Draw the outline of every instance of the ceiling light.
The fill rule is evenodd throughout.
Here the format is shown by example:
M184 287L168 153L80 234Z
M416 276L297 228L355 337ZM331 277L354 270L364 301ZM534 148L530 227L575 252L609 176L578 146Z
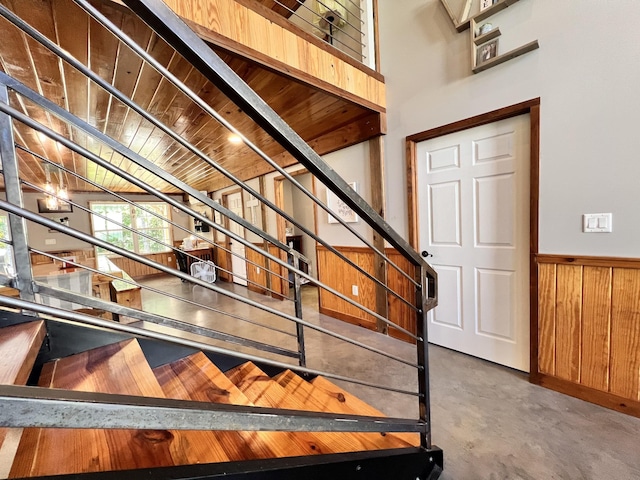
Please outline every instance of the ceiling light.
M229 142L233 143L234 144L239 144L243 142L242 138L239 135L235 134L230 134L228 138Z

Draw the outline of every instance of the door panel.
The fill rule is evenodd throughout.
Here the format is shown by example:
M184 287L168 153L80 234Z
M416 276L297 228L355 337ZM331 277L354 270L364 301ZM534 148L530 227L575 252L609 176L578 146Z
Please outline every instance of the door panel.
M429 220L431 227L431 245L460 245L461 220L460 203L460 182L447 182L428 186L430 194L430 199Z
M245 286L247 285L246 277L247 275L247 269L245 251L245 246L239 242L231 240L230 245L232 254L231 257L231 263L233 276L232 279L233 283ZM238 192L226 196L227 204L227 208L239 216L243 218L242 192ZM234 221L229 221L229 230L240 237L244 238L244 227Z
M490 247L514 247L515 221L514 209L516 189L513 174L507 174L481 178L475 180L475 200L476 211L475 215L476 233L476 245Z
M478 268L476 272L477 295L476 316L477 322L476 329L478 334L494 337L500 340L515 341L514 334L515 330L514 305L515 292L514 288L515 272L484 269Z
M461 330L463 326L462 321L462 312L461 295L462 283L461 268L457 266L446 266L440 265L435 267L438 277L438 289L439 295L437 308L429 312L429 322L455 328Z
M430 342L525 371L529 368L529 131L529 116L525 115L422 142L417 145L418 184L423 186L418 191L420 235L420 249L433 254L432 263L439 276L439 304L428 316Z

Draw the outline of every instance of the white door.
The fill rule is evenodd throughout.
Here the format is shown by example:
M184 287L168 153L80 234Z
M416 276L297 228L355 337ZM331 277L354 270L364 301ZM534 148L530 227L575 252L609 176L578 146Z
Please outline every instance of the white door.
M419 192L420 249L434 255L428 259L438 273L439 305L428 314L429 342L524 371L529 371L529 258L530 138L529 115L524 115L418 143L417 148L417 161Z
M230 238L231 262L233 276L232 281L237 284L247 286L247 270L245 252L245 245ZM237 215L243 218L243 213L242 196L241 191L227 196L227 208ZM244 238L244 227L233 221L229 221L229 230L240 237Z

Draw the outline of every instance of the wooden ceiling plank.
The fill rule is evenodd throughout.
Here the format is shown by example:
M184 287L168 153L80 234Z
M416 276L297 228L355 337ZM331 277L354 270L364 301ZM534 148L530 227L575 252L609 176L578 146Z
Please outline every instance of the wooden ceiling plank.
M142 68L143 62L141 58L127 46L119 41L118 53L113 85L118 90L128 97L132 97L137 84L138 74ZM129 127L127 120L130 108L113 97L107 123L106 134L112 138L120 141L123 134ZM124 15L121 30L138 44L148 45L151 35L151 31L141 20L131 15Z
M22 37L25 47L27 61L31 66L34 76L34 89L42 95L46 96L59 105L65 105L65 98L60 61L50 52L24 33ZM12 1L11 6L12 11L21 18L27 19L28 23L48 38L55 41L55 30L52 15L51 6L47 4L43 5L39 2L32 0ZM67 125L44 110L34 107L40 111L37 115L30 114L44 125L65 136L69 134ZM55 142L38 135L43 146L45 156L60 164L64 164L64 159L60 154ZM24 60L20 60L19 66L24 64ZM59 181L66 175L61 174Z
M143 64L138 77L137 84L132 99L136 103L143 108L148 109L149 106L159 94L163 76L146 62ZM168 66L176 52L154 33L150 38L146 51L162 64ZM134 138L127 140L126 131L123 137L124 144L131 149ZM137 121L141 123L146 121L136 114Z
M58 0L52 4L56 42L83 64L88 65L88 18L83 20L84 15L77 5L70 0ZM87 78L67 63L60 60L61 67L63 71L62 78L64 89L65 108L73 114L86 121L88 117L88 95L89 83ZM86 160L82 157L71 151L71 164L75 172L86 177ZM87 135L77 129L70 128L70 138L83 148L87 146ZM74 177L67 175L67 184L69 189L77 190L79 180ZM68 21L77 17L78 21Z
M114 79L120 42L104 28L94 20L90 18L89 23L89 63L88 67L102 78L112 83ZM90 116L89 123L102 132L106 132L107 124L109 118L112 98L110 94L93 82L90 82ZM123 21L123 12L105 3L101 7L102 12L116 25L121 26ZM95 177L91 179L102 186L107 174L104 168L95 168ZM93 143L99 153L102 149L102 145Z
M246 146L234 147L228 143L226 130L134 54L121 47L116 39L68 0L0 0L16 4L40 6L38 21L52 24L55 28L43 26L62 46L104 78L115 81L118 88L212 158L239 178L272 168ZM5 45L0 45L0 66L32 88L42 91L59 103L68 104L69 110L181 179L193 181L197 188L210 190L211 186L227 180L214 169L172 140L165 134L68 66L57 66L61 84L55 86L63 94L57 93L48 85L37 85L41 68L47 76L54 63L39 65L35 74L31 64L25 64L26 44L13 26L6 29L15 31L3 37ZM342 137L339 133L329 136L332 129L354 129L353 124L370 111L349 101L274 72L236 55L217 49L222 58L306 140L322 148ZM282 148L218 90L137 20L129 18L130 12L100 2L100 9L116 24L138 39L158 62L165 65L225 119L237 128L268 155L279 163L286 164L292 160L282 153ZM106 159L149 181L155 187L170 188L151 173L140 171L138 167L74 128L48 119L41 109L23 102L23 109L35 119L54 128L67 129L75 142ZM66 149L60 149L65 166L73 166L91 180L115 190L133 191L138 189ZM22 127L21 134L29 147L42 154L47 152L38 136ZM229 18L236 29L243 27L239 18ZM92 190L77 180L74 187ZM11 42L20 44L17 48L7 47ZM55 8L47 13L52 1Z

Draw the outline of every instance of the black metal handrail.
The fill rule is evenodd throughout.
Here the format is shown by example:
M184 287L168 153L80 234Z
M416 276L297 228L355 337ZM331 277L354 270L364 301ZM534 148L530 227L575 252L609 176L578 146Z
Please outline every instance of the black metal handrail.
M0 72L0 154L16 163L11 120L16 120L48 137L206 225L251 249L294 274L295 316L189 276L180 271L110 244L78 230L60 224L23 208L17 164L9 167L5 176L8 202L0 200L0 209L8 212L12 231L16 232L14 245L16 257L27 261L20 264L15 282L21 293L22 299L0 297L0 305L27 310L89 326L96 326L143 337L166 341L211 352L217 352L282 368L290 368L289 364L242 353L179 337L33 303L35 293L80 300L78 295L37 283L28 269L29 246L26 241L26 220L30 221L115 253L144 265L204 287L263 311L296 323L299 352L255 343L256 348L303 360L299 371L385 390L416 396L420 406L420 420L402 420L400 431L420 431L423 446L430 447L430 427L426 314L436 303L436 273L403 238L339 176L205 44L165 5L157 0L124 0L152 29L188 60L317 178L333 192L420 272L415 276L405 272L344 221L339 220L342 225L411 282L415 289L414 305L306 228L300 228L367 277L412 308L416 315L417 330L414 334L319 281L300 269L301 256L280 241L165 171L160 171L150 162L14 79ZM10 106L7 90L12 89L107 145L136 164L252 232L291 256L293 265L260 248L172 198ZM302 277L416 340L418 362L411 362L302 319L299 286ZM412 367L418 372L418 392L395 388L308 368L304 364L304 349L302 327L307 328ZM203 153L153 117L66 52L14 15L5 6L0 6L0 14L37 40L140 114L203 161L216 169L285 218L299 225L295 220L253 189L223 169ZM246 144L323 209L331 210L241 134ZM73 0L127 45L130 40L85 0ZM177 86L198 105L232 131L238 132L179 81ZM110 306L106 309L144 320L149 319L148 314L136 310ZM379 426L371 427L377 421L370 419L361 425L353 425L355 431L393 431ZM156 322L187 331L178 321L157 317ZM157 66L135 43L133 49L152 65ZM242 343L243 339L229 337L223 340L232 343ZM94 299L87 303L98 306L109 303ZM332 431L344 431L339 428L321 420ZM207 334L202 330L195 332L213 338L220 332ZM306 413L304 418L322 416ZM71 396L65 394L63 400L69 401ZM14 393L8 390L7 401ZM170 75L162 66L161 73ZM130 407L131 403L115 402ZM22 426L31 426L22 419Z

